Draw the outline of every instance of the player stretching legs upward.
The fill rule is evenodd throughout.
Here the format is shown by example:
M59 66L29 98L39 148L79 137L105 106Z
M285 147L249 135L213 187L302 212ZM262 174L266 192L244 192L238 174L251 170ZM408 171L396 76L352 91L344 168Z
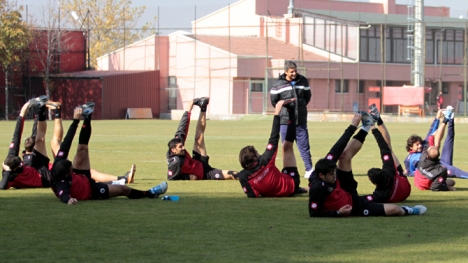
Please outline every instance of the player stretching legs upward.
M146 191L136 190L124 185L110 185L102 183L98 183L91 178L90 169L90 162L88 150L88 145L91 135L91 118L94 107L94 103L87 103L75 109L73 122L68 131L65 138L61 144L53 165L52 172L52 187L55 194L63 203L72 204L76 204L78 200L101 199L106 199L118 196L126 196L131 199L138 199L146 197L153 198L159 196L167 191L167 183L165 182ZM77 152L72 163L67 159L73 139L79 124L81 116L85 118L79 136L79 143L77 148Z

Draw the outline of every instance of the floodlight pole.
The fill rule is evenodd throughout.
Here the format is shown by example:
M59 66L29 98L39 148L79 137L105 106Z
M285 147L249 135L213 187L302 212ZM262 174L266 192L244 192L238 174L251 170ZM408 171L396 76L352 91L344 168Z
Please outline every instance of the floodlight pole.
M87 67L88 65L87 69L89 70L91 69L90 60L90 16L89 18L90 12L88 8L86 16L87 18Z
M82 22L80 20L78 16L75 11L72 11L71 14L74 19L78 22L82 24L80 26L80 30L82 29L85 21L87 18L87 26L86 35L87 37L86 42L87 48L86 46L87 60L87 65L86 69L91 69L90 60L90 12L89 7Z
M467 93L467 26L468 20L466 23L465 21L464 40L464 56L463 71L464 79L463 96L464 102L463 100L464 115L466 118L467 112L466 105L467 101L467 97L466 99Z

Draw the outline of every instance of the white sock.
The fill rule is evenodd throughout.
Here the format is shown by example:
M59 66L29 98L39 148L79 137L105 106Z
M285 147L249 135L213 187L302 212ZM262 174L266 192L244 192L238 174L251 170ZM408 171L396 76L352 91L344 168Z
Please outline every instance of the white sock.
M367 132L368 134L370 130L372 126L373 125L368 125L366 126L362 125L361 128L363 130Z
M113 181L112 180L112 185L125 185L125 179L124 178L119 180Z

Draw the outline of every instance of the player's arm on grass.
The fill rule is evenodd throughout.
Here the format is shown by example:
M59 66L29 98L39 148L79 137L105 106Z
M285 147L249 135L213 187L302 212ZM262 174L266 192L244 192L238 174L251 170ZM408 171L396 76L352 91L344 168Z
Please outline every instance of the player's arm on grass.
M53 181L52 186L53 190L57 196L60 200L62 202L66 204L68 204L71 198L70 193L71 182L67 180L59 180L54 182Z
M243 190L247 196L247 197L251 198L255 198L259 197L258 195L252 188L248 182L245 178L247 177L243 176L239 176L239 181Z
M333 210L327 211L323 211L323 208L326 196L326 186L322 186L322 184L317 182L318 183L313 184L309 191L309 213L310 217L338 217L340 216L338 212Z
M7 189L10 176L10 171L4 170L2 170L2 178L0 182L0 188L1 190L5 190Z
M447 169L441 165L438 165L437 170L437 174L440 174L431 180L433 180L430 189L433 191L450 191L450 190L446 182L447 178Z
M172 156L167 158L168 168L167 179L170 180L171 180L178 175L181 171L181 167L180 160L178 156Z

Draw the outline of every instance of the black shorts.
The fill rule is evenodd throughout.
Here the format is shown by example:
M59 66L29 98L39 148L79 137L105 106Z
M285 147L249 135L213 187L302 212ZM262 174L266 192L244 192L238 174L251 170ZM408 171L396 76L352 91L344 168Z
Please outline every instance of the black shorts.
M193 159L200 161L202 163L204 171L204 179L207 180L223 180L225 179L221 170L214 168L209 165L209 156L201 156L201 154L197 152L193 151L192 154Z
M91 200L105 199L109 199L109 189L107 184L103 183L99 183L95 181L91 178L91 175L90 170L85 170L73 169L73 173L85 175L88 179L90 183L91 193L92 193Z
M300 175L299 175L297 167L285 167L280 171L284 174L287 174L291 176L294 182L294 193L302 193L300 186Z
M353 203L353 207L351 212L351 216L385 216L385 214L384 205L379 203L375 203L371 200L368 200L368 196L364 196L352 195Z
M41 176L41 179L43 187L50 187L50 183L51 175L49 168L49 165L50 159L34 149L33 152L31 160L31 167L37 170Z
M347 192L351 194L353 202L353 208L352 206L351 216L385 216L385 212L383 204L375 203L371 200L368 200L368 196L358 196L357 188L358 184L355 180L352 171L347 172L342 170L336 169L337 180L339 180L341 188Z

